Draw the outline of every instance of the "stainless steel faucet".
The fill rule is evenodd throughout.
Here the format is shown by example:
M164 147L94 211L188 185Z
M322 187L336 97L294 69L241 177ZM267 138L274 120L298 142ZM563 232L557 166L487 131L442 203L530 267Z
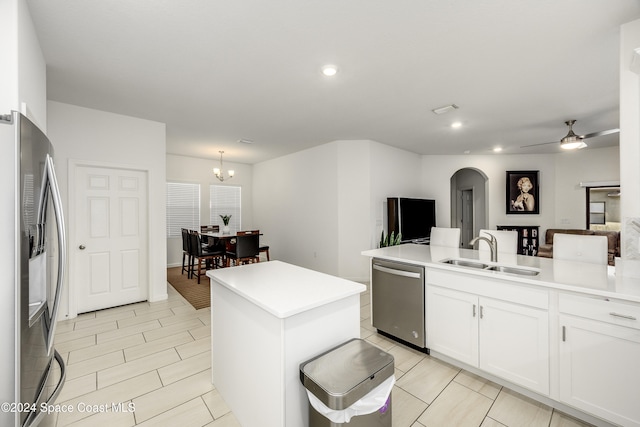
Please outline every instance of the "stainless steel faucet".
M490 238L482 236L478 236L471 240L469 244L472 246L479 240L483 240L487 242L489 246L491 254L491 262L497 262L497 256L498 248L497 239L491 233L486 233Z

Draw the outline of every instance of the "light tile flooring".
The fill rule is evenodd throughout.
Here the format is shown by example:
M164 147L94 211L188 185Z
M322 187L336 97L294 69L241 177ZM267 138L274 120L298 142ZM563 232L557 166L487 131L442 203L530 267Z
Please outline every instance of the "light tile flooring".
M81 315L75 319L58 323L56 347L67 363L67 381L56 403L73 408L73 412L57 412L57 426L110 426L174 426L187 427L206 426L223 427L240 426L235 417L211 383L210 354L210 309L196 310L169 286L169 300L155 303L139 303ZM575 427L587 425L509 390L378 335L370 325L369 294L364 292L361 301L361 337L391 353L395 359L397 383L393 391L393 427L444 427L463 426L486 427L520 426ZM124 403L118 412L111 406L120 402Z

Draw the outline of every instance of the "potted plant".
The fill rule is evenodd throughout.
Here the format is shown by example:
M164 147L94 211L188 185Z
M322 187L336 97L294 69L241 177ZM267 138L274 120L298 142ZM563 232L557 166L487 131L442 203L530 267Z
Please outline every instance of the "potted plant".
M230 231L229 224L231 216L232 215L218 215L220 216L222 220L224 225L223 229L223 233L227 233L227 235Z
M379 245L380 248L385 247L399 245L401 242L401 233L398 233L398 235L395 235L395 231L392 231L391 235L385 236L384 229L381 234L381 237Z

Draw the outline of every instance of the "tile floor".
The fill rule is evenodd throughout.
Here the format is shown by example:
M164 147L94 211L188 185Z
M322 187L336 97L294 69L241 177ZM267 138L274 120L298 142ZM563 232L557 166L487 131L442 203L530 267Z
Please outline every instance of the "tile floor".
M234 427L240 425L210 381L210 309L196 310L169 286L169 300L155 303L139 303L81 315L75 319L59 323L55 346L67 362L67 382L56 403L74 408L72 413L58 412L57 426L107 426L112 427L127 426ZM369 295L364 293L361 300L361 337L394 355L397 381L393 391L393 427L439 427L446 426L503 427L534 426L557 427L575 427L588 425L500 386L382 337L370 326ZM123 402L120 412L112 410L111 403Z

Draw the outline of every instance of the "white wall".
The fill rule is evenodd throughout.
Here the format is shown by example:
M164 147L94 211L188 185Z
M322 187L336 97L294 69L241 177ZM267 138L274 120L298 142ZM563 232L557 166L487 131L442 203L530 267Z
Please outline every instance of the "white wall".
M66 214L70 251L75 250L77 242L73 242L74 230L73 215L69 207L69 191L73 184L69 182L69 160L84 161L115 166L127 167L148 171L149 198L148 202L149 220L148 228L149 272L148 276L150 284L149 299L153 301L167 298L166 279L166 203L165 199L166 185L166 141L164 124L116 114L50 101L48 101L48 118L49 136L55 148L55 161L64 209ZM80 285L71 281L65 288L64 302L74 297L74 290ZM61 310L62 314L69 313L69 305L62 305ZM74 256L70 253L70 260Z
M419 181L421 161L419 155L371 141L335 141L324 145L254 165L254 213L256 224L269 235L272 258L353 280L368 280L368 262L360 253L364 250L377 247L380 234L386 222L386 198L393 196L425 197Z
M450 178L459 170L465 168L475 168L482 172L488 177L487 200L487 227L493 229L498 225L535 225L540 226L541 230L554 226L555 174L553 155L501 155L471 156L457 155L447 156L423 156L422 184L431 191L432 195L437 201L437 223L443 226L450 226L451 208ZM506 171L539 170L539 199L540 215L507 215L505 195L506 189Z
M431 192L421 184L421 156L417 154L375 142L370 142L371 152L370 180L371 182L370 207L372 215L369 230L370 237L368 249L378 247L382 230L387 231L387 197L396 197L431 198Z
M25 1L18 1L19 7L18 35L19 39L18 58L18 69L19 81L18 98L21 104L19 109L38 126L46 135L47 131L46 77L46 65L29 11Z
M585 228L585 193L585 189L580 187L579 183L584 181L619 180L619 157L617 148L602 148L577 151L552 155L497 155L475 156L423 156L422 184L430 195L437 200L437 223L446 226L450 226L450 178L458 170L464 168L475 168L484 172L488 178L488 228L494 228L498 225L538 225L542 234L548 228ZM535 170L540 171L539 196L540 215L507 215L505 198L506 184L506 171Z
M339 231L338 186L341 180L338 174L338 143L330 143L254 165L253 182L255 227L265 232L265 239L270 245L271 258L334 275L339 275L338 255L339 253L338 240Z
M370 141L338 141L337 145L338 189L337 199L338 241L338 276L354 280L362 280L362 271L367 269L367 260L360 255L361 251L369 247L369 226L371 213L369 199L371 191L370 172Z
M498 225L539 225L542 232L548 228L585 228L585 190L579 187L580 181L619 180L618 148L594 149L551 155L422 156L372 141L337 141L325 145L254 165L254 216L262 231L269 230L272 254L277 259L354 280L366 280L368 276L368 261L359 254L363 250L377 247L381 230L386 228L386 198L394 196L433 198L437 201L437 224L450 227L450 177L461 168L476 168L488 175L488 228L494 228ZM540 215L506 215L506 172L510 170L540 170Z
M621 182L621 213L623 225L621 250L624 267L623 275L640 277L640 232L635 227L627 226L627 222L632 219L640 219L640 155L640 72L638 63L640 55L633 50L640 48L640 19L621 26L620 61L620 166ZM631 65L634 58L637 66L632 70Z
M620 63L620 153L620 167L623 186L621 190L630 195L622 200L622 217L635 217L640 216L640 170L638 166L640 161L640 77L637 70L631 70L632 60L639 61L638 54L634 54L634 50L640 47L640 19L621 26Z
M620 161L619 146L599 149L585 149L574 152L561 153L555 156L556 168L556 175L555 224L556 228L586 228L586 189L581 187L579 182L608 181L620 181ZM620 199L626 199L625 194Z
M20 111L35 123L43 132L47 133L46 122L46 65L26 2L18 0L3 0L0 4L0 40L2 40L2 53L0 57L0 114L9 114L11 110Z
M0 40L2 40L2 53L0 56L0 114L7 114L12 110L17 110L19 107L18 92L18 51L19 47L18 32L18 0L3 0L0 3Z
M236 171L233 179L221 183L213 174L212 169L219 166L219 160L214 160L167 154L166 159L166 181L200 184L200 225L210 225L210 197L209 188L210 184L237 186L241 186L242 212L241 225L243 229L253 229L253 193L252 189L253 177L253 169L250 165L231 163L225 160L224 165L225 172L230 169ZM167 266L181 266L182 258L182 243L181 238L167 238ZM268 239L268 233L260 238L265 241Z

